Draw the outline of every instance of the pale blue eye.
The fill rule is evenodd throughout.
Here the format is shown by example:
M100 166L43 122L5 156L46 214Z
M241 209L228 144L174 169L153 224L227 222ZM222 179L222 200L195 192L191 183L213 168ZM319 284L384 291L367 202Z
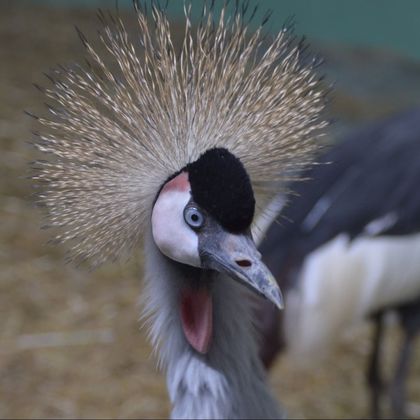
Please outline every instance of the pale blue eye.
M186 207L184 211L184 219L187 224L194 229L197 229L202 227L204 223L204 217L203 215L197 208L193 207Z

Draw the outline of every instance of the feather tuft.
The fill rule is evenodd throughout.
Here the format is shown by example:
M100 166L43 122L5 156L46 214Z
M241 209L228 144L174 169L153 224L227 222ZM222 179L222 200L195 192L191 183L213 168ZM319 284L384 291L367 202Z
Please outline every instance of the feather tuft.
M233 16L229 16L225 4L217 18L211 4L204 5L200 23L193 30L190 5L185 4L185 33L180 52L175 48L165 10L154 2L147 8L147 2L133 1L139 29L135 39L131 40L120 18L108 16L100 12L101 30L98 35L107 53L101 55L80 31L76 29L87 53L89 63L86 68L80 66L58 67L50 76L52 87L44 90L48 100L53 102L47 117L37 118L43 127L34 144L44 154L32 178L42 186L42 202L48 213L49 225L58 229L56 241L71 241L72 257L79 261L88 260L94 265L117 258L136 244L147 228L154 199L163 182L209 149L223 147L240 159L247 171L258 197L270 196L276 193L282 177L310 162L319 145L316 139L326 125L321 116L325 101L322 84L314 69L317 63L301 59L302 46L295 45L288 29L283 29L268 43L262 29L269 17L265 15L259 29L250 34L248 25L255 12L246 10L246 2L238 5Z

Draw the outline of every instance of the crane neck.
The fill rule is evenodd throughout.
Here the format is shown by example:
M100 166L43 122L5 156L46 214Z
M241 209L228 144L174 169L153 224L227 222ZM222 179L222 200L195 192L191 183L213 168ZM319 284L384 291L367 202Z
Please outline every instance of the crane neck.
M161 254L150 237L146 244L145 315L149 317L151 328L150 334L153 346L158 348L159 362L166 372L167 386L173 409L171 414L173 418L280 418L284 416L266 385L265 372L259 359L254 328L251 317L251 302L243 287L224 275L187 266L174 262ZM211 281L213 305L213 338L208 352L203 355L194 350L188 343L184 335L180 320L179 301L183 285L191 280L204 281L200 276L206 276L205 281Z

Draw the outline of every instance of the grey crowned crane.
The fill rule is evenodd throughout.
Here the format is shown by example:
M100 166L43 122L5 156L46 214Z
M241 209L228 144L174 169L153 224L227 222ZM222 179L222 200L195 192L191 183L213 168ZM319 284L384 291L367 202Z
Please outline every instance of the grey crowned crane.
M251 236L255 207L261 208L267 200L281 190L285 176L309 163L318 147L317 139L325 125L321 115L324 107L324 91L314 69L317 63L302 59L300 45L294 45L287 30L283 30L270 41L263 55L260 47L267 42L262 25L253 33L249 33L248 22L254 14L244 3L236 2L233 14L228 15L227 5L215 16L212 1L203 7L200 23L192 30L190 8L186 7L184 40L179 51L175 50L166 13L154 2L146 9L144 2L135 2L138 30L133 43L119 18L100 16L103 24L100 37L108 54L100 53L81 35L90 64L85 68L78 66L60 67L51 74L52 86L44 91L52 103L47 116L38 118L42 128L34 143L43 156L35 165L33 179L40 190L39 197L58 241L70 243L71 257L77 261L88 260L93 266L121 257L142 239L145 247L144 306L152 343L167 377L167 384L174 418L276 418L284 416L265 381L265 373L259 358L250 300L243 285L282 308L282 299L278 285L262 261Z
M277 222L270 226L260 247L265 262L277 279L285 295L286 310L281 321L282 327L280 332L278 316L270 307L265 308L265 339L261 354L267 367L270 365L279 349L286 343L292 354L312 357L326 351L347 327L366 318L374 319L376 327L368 372L368 379L371 390L373 418L379 416L380 397L384 390L381 372L381 355L384 314L391 310L397 311L405 335L390 390L393 411L396 416L405 416L405 383L413 340L420 330L420 144L420 109L416 109L357 131L322 154L319 159L322 164L311 168L302 175L310 181L290 185L296 194L281 211Z

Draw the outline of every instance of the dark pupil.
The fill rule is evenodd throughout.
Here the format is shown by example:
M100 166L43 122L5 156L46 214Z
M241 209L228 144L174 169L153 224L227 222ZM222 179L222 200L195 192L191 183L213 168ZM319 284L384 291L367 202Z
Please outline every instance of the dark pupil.
M191 215L191 219L193 222L197 222L199 219L198 215L195 213Z

